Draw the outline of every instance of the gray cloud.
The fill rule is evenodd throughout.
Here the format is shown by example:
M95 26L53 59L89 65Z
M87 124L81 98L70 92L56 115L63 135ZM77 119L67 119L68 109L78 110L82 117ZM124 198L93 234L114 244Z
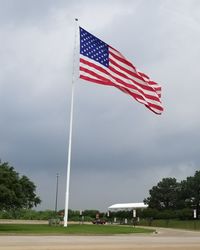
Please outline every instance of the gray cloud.
M0 158L4 161L9 161L18 171L32 178L38 186L38 192L43 201L41 209L54 208L55 197L56 173L60 172L59 183L59 209L64 207L65 182L66 174L72 71L74 35L74 17L80 17L80 25L120 51L139 68L161 84L163 88L163 100L165 111L162 116L156 116L140 104L118 90L113 88L101 86L78 80L76 84L75 94L70 195L70 207L75 209L96 208L104 210L113 203L122 202L142 201L148 194L148 190L162 178L168 176L173 176L180 180L194 173L199 167L199 133L200 119L198 115L199 99L199 72L198 65L200 50L199 1L155 1L103 1L99 2L89 1L41 1L0 1L0 31L1 37L0 56Z

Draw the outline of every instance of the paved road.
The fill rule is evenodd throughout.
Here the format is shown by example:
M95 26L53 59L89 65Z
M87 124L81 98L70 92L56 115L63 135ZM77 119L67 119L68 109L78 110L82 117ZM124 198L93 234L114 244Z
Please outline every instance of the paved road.
M149 249L160 250L200 250L200 232L185 231L181 230L165 229L157 229L157 234L147 235L136 235L138 234L130 235L102 236L0 236L0 250L84 250L82 249L91 250L115 250L119 249L124 250L145 250Z

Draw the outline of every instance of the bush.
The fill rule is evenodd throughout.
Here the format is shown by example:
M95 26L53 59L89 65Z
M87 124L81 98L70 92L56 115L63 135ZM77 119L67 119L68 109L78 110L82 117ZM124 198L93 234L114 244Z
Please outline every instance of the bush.
M158 213L160 212L156 209L150 208L146 208L148 209L144 209L143 212L142 210L140 216L143 218L150 218L154 219L158 218Z
M189 220L193 219L193 210L189 208L185 208L180 210L164 210L160 211L155 209L149 208L146 209L142 211L141 212L139 216L141 217L139 218L150 219L166 219L164 220L172 219Z
M150 208L142 210L137 210L137 217L147 219L148 223L152 223L152 220L159 219L169 220L170 219L189 220L193 220L193 209L185 208L181 210L164 210L160 211ZM29 209L20 209L22 210L6 211L0 211L0 219L13 219L36 220L48 220L54 218L58 218L63 219L63 209L56 214L54 210L37 211ZM107 221L112 222L116 216L118 222L124 222L125 217L130 223L133 219L133 211L119 211L110 213L109 217L107 217L106 213L99 213L100 219ZM70 221L81 221L84 215L84 221L92 221L96 218L97 210L87 210L83 211L82 215L80 217L80 211L69 210L68 216Z
M189 220L193 219L193 210L189 208L187 208L180 210L176 211L177 215L177 217L181 220Z
M13 217L11 213L6 211L0 211L0 219L12 219Z

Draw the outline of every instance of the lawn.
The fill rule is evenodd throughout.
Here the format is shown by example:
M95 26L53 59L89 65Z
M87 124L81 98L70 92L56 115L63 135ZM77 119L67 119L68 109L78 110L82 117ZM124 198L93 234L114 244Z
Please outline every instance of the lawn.
M154 230L134 227L130 226L105 225L76 225L71 224L66 228L62 226L37 225L33 224L0 224L0 235L7 235L11 234L22 235L26 234L26 235L30 234L34 235L38 234L43 235L105 235L122 234L143 233L150 233L154 232Z
M146 220L141 220L140 223L141 226L148 226L150 225L154 227L160 227L175 228L179 229L196 230L200 230L200 220L179 220L171 219L169 220L154 220L150 223Z

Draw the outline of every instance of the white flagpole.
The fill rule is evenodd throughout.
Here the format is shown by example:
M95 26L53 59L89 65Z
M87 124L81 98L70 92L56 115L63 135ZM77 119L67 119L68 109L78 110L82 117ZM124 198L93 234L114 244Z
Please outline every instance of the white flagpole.
M72 87L71 100L70 119L69 136L68 153L68 157L67 172L66 183L66 187L65 206L64 223L64 227L67 227L68 223L68 217L69 199L69 190L70 178L71 160L71 152L72 138L72 134L73 116L74 96L75 80L75 61L76 63L75 56L76 52L77 36L78 20L76 17L75 22L76 20L75 34L74 56L73 69L72 83Z

